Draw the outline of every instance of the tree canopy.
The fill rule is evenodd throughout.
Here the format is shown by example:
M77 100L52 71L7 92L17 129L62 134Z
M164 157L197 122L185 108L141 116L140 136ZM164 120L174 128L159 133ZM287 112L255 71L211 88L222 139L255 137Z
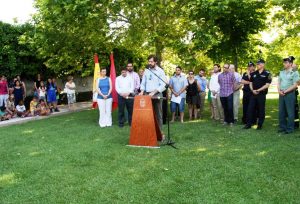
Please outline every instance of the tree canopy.
M208 0L197 0L193 1L183 0L105 0L101 1L79 0L36 0L35 5L37 12L34 16L32 22L24 25L15 25L1 24L1 34L6 37L2 39L1 66L10 69L6 73L20 73L30 69L32 73L44 67L58 75L79 74L83 76L92 74L94 65L93 56L96 52L99 56L101 66L109 66L109 54L114 51L117 70L126 65L127 61L134 61L136 69L142 68L146 63L146 56L153 53L157 55L163 67L171 74L175 65L181 65L184 70L193 70L197 71L201 68L209 68L214 63L230 62L243 69L248 61L263 58L267 60L268 68L272 71L279 71L282 65L282 58L293 54L296 58L300 57L299 34L299 11L300 3L296 0ZM262 31L266 33L274 31L275 29L279 36L273 41L267 43L262 41Z

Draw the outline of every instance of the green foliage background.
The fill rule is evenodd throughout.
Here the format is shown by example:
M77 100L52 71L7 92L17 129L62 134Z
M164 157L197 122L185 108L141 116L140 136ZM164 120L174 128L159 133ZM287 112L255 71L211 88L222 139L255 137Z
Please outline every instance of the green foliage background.
M0 23L1 38L0 43L0 63L1 73L11 77L17 74L22 74L27 77L31 77L40 72L50 75L54 74L60 76L71 74L84 76L92 75L94 66L93 56L96 52L99 56L101 66L109 67L109 53L114 52L117 70L126 65L127 61L133 61L136 70L145 67L147 55L155 53L168 74L172 74L176 65L181 65L185 71L191 70L198 71L202 68L210 69L214 63L221 63L228 62L236 64L240 72L244 70L248 61L263 58L267 61L267 68L275 74L282 68L282 58L294 54L297 63L300 56L299 26L300 22L299 12L300 4L298 0L197 0L193 1L185 0L112 0L95 1L87 0L36 0L35 5L37 12L33 17L32 21L23 25ZM272 32L277 31L278 36L275 40L268 44L262 41L262 32Z

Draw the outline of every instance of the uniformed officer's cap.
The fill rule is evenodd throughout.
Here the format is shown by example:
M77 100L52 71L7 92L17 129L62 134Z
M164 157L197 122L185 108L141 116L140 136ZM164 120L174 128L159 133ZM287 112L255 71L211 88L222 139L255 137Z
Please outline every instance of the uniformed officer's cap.
M255 65L251 60L248 64L248 67L255 66Z
M257 62L257 64L265 64L265 61L263 59L259 59Z
M286 62L286 61L292 63L294 63L292 62L296 59L292 56L287 57L289 58L284 58L283 61Z

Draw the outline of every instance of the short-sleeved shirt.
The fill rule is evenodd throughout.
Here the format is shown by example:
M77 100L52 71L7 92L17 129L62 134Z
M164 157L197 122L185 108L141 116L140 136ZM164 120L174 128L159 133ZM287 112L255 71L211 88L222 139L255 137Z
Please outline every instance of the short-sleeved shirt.
M199 75L195 76L195 78L200 86L201 90L200 92L205 92L207 85L207 81L205 77L200 77L202 76Z
M74 82L69 83L71 82L66 82L65 87L65 91L66 89L67 94L75 94L75 90L76 86ZM70 89L71 88L73 89Z
M242 80L244 80L250 82L250 74L249 76L247 72L245 72L244 74L243 72ZM250 89L250 85L248 84L244 84L243 87L243 91L246 92L250 92L251 90Z
M241 83L241 79L242 79L241 75L237 72L234 72L235 79L236 83Z
M298 71L288 70L282 70L284 71L280 71L279 77L280 83L280 90L286 90L293 85L299 81L299 75Z
M17 105L16 108L18 112L25 112L26 110L26 109L25 105Z
M174 91L178 93L181 89L188 86L188 84L187 80L185 76L179 75L181 76L174 76L170 79L169 84L173 89ZM185 91L180 94L180 95L182 98L186 98L186 91Z
M236 83L234 73L230 72L222 72L218 77L218 81L220 85L220 97L227 97L231 95L234 91L234 84Z
M256 90L262 87L268 83L271 84L272 80L272 76L270 72L266 70L264 70L260 73L259 74L259 70L256 71L252 73L251 74L250 82L252 82L253 91L254 90ZM266 95L268 93L268 89L264 89L266 90L259 92Z
M4 95L8 94L8 89L7 91L8 85L7 81L0 81L0 95Z
M36 110L37 105L38 105L37 101L31 101L30 104L30 110L31 112Z

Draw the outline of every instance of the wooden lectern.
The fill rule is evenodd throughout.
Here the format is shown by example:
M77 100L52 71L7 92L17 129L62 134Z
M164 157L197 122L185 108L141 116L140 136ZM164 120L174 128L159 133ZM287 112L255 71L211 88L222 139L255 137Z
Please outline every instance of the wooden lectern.
M136 96L134 99L133 115L132 118L131 129L130 136L129 145L134 146L153 147L157 147L159 146L158 141L162 141L162 134L160 130L152 104L152 100L150 96ZM158 100L160 99L156 99L154 100Z

